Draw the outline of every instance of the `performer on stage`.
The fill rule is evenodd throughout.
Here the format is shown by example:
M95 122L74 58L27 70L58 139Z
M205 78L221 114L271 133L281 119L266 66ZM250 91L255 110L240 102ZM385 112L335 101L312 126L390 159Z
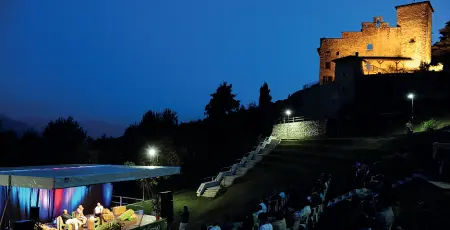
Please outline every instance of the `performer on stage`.
M76 215L77 219L79 219L82 223L83 225L86 224L87 220L87 218L85 217L83 212L84 208L82 205L78 205L80 206L78 207Z
M63 210L63 215L62 213L61 218L64 224L71 225L73 225L75 229L76 230L78 230L78 227L82 225L82 222L74 217L73 219L71 215L69 215L67 210Z
M97 205L94 210L94 213L96 217L100 217L103 211L103 206L99 203L97 203Z

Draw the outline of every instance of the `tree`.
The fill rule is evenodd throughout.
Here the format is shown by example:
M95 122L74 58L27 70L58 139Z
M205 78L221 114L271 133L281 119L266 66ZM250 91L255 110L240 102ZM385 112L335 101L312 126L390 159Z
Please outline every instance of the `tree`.
M50 121L45 128L43 134L44 139L46 143L46 148L49 155L47 159L49 163L55 164L74 163L80 163L87 162L88 160L87 152L83 151L85 148L87 137L86 131L80 126L80 124L71 117L65 118L59 118L55 121Z
M43 148L42 143L42 139L35 130L31 129L28 129L22 136L19 141L18 151L19 150L20 151L20 155L23 156L27 156L27 158L22 158L20 161L20 165L40 165L45 164L46 158L44 158L38 154L32 154L38 152L36 153L42 152Z
M172 136L175 130L178 125L178 116L176 112L170 109L166 108L161 112L157 112L150 110L145 113L142 118L138 126L141 134L142 135L147 138L156 137L165 137Z
M446 23L445 27L440 30L440 41L437 42L433 45L432 50L432 56L433 64L440 63L444 64L444 69L448 70L449 68L450 70L450 21Z
M260 88L259 93L260 91L259 100L259 107L262 108L266 108L270 105L272 101L272 97L270 94L270 90L267 83L265 81L264 83Z
M205 115L211 118L214 117L222 117L225 115L230 114L239 110L240 108L240 101L235 99L236 95L232 93L232 84L227 85L227 82L223 82L211 96L210 102L205 106Z

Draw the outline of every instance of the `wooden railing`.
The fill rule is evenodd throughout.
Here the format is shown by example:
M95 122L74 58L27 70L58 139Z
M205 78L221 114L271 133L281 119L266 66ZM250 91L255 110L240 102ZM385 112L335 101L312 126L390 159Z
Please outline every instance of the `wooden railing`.
M279 119L278 123L280 124L285 123L300 122L305 120L305 118L303 116L299 117L289 117L285 116L287 117L281 118Z

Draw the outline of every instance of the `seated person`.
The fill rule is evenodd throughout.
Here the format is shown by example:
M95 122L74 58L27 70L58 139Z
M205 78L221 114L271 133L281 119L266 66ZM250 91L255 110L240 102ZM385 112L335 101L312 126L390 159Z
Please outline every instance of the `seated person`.
M262 201L260 204L262 212L266 213L267 211L267 207L266 202Z
M311 201L310 197L308 197L306 203L305 203L303 208L298 212L296 213L296 217L303 220L304 219L308 217L312 212L311 208L310 204L311 206Z
M78 205L80 206L77 209L76 214L76 218L81 221L83 225L86 224L87 220L87 218L85 217L83 212L84 208L82 205Z
M276 221L272 222L272 226L274 230L286 230L287 226L286 219L284 217L284 213L282 212L277 212L276 217Z
M73 225L75 229L76 230L78 230L78 226L82 224L78 219L74 218L70 215L69 215L67 210L63 210L63 215L62 213L61 218L64 224L71 225Z
M95 217L100 217L102 215L104 207L103 209L103 206L99 203L97 203L97 205L94 210L94 213Z
M273 226L272 225L269 221L268 218L267 213L261 213L259 216L260 223L259 230L273 230Z

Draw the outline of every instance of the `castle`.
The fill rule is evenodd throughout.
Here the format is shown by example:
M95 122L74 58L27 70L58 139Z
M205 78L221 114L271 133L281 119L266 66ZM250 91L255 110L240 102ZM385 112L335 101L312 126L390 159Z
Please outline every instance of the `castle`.
M432 33L432 15L434 11L432 6L429 1L420 2L397 6L395 7L397 12L397 27L390 27L389 24L383 21L383 17L374 17L372 22L363 22L361 32L342 32L342 38L321 38L318 53L320 57L320 66L319 79L321 84L323 84L335 81L335 64L333 60L349 56L359 55L363 63L363 68L364 74L394 73L397 72L409 72L418 69L422 63L430 63L431 59Z

